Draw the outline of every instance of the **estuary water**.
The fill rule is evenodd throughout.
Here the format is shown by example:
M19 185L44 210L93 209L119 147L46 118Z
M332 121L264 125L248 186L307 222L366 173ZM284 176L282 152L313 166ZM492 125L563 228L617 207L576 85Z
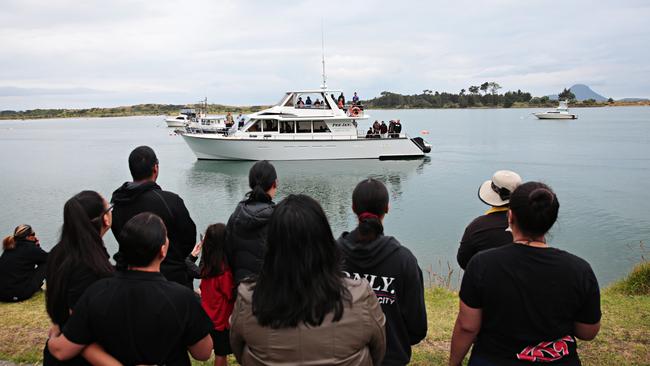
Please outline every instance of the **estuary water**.
M305 193L318 199L326 211L336 237L355 226L355 218L351 210L351 193L357 182L370 176L384 181L390 190L390 210L385 220L385 232L396 237L415 254L427 279L429 270L446 275L451 267L455 280L460 272L455 261L457 247L466 225L488 208L477 199L478 186L500 168L517 171L525 180L541 180L555 189L561 204L559 219L549 238L550 244L578 255L590 262L601 284L605 285L625 275L644 253L641 242L650 247L650 107L618 107L608 108L574 109L580 119L568 121L540 121L531 116L535 109L394 110L368 111L372 119L359 124L360 131L366 131L372 120L401 119L405 131L413 137L427 131L423 137L433 145L433 150L425 159L401 161L356 160L328 161L274 162L279 175L278 200L291 193ZM182 139L165 126L162 116L144 117L0 121L0 236L9 235L17 224L27 223L33 226L46 250L56 243L62 221L62 206L69 197L84 189L96 190L109 199L114 189L130 178L127 161L129 152L138 145L152 146L160 159L159 185L182 196L200 232L210 223L226 221L237 203L247 191L247 174L252 162L198 161ZM104 239L112 256L118 245L109 232Z

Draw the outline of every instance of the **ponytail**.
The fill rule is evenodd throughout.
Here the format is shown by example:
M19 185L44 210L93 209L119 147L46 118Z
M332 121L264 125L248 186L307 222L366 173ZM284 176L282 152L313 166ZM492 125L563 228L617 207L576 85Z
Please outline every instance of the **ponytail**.
M389 198L387 189L383 183L373 178L368 178L357 185L353 192L352 198L354 211L357 215L359 220L357 242L364 243L371 242L381 235L383 235L384 230L381 219L385 214L388 206Z
M247 193L247 202L271 202L272 198L266 192L273 187L277 179L277 174L273 165L264 159L255 163L251 168L249 172L249 186L252 190Z
M14 249L16 244L15 240L13 235L9 235L3 239L3 250L5 251Z
M12 250L15 248L17 240L25 239L27 237L34 234L34 232L31 226L26 224L21 224L14 229L13 235L6 236L3 240L3 250Z

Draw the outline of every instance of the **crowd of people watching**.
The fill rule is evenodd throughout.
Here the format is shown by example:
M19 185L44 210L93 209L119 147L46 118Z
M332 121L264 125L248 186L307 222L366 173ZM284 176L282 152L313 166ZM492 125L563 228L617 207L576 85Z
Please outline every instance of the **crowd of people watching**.
M388 125L386 125L385 121L381 121L381 124L377 119L369 128L366 134L366 138L399 138L402 128L401 122L398 118L398 120L390 120Z
M214 354L214 365L226 365L230 353L243 365L407 365L411 358L411 348L426 337L428 325L422 272L413 253L395 237L385 234L383 223L389 211L389 191L381 181L371 178L360 181L352 192L352 211L356 217L356 226L336 239L320 203L305 194L290 194L277 204L278 176L274 166L267 161L256 162L249 171L249 191L225 223L210 224L196 244L196 227L181 197L157 185L160 168L154 150L144 145L133 150L128 159L132 179L116 189L109 202L95 191L82 191L65 202L60 239L47 255L30 225L20 225L3 242L4 251L0 259L0 301L21 302L38 291L46 278L45 307L52 323L44 350L44 364L161 365L190 365L190 358L207 361ZM548 244L545 236L557 219L560 202L550 186L537 182L522 183L520 175L510 171L499 171L479 187L478 197L491 208L466 228L458 252L458 263L466 271L461 282L459 311L451 339L449 365L460 365L473 344L469 365L525 365L534 362L562 365L580 365L575 339L592 340L599 331L601 314L598 283L589 264L580 258ZM119 242L113 265L102 238L110 228ZM193 279L200 279L199 289L193 289Z

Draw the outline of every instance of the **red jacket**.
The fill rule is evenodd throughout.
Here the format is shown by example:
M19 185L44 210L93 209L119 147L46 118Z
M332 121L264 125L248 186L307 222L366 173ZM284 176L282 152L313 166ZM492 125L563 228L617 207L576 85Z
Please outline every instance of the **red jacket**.
M200 287L201 293L201 303L204 310L213 322L214 329L221 331L226 329L230 329L229 318L233 310L234 304L234 284L231 270L228 268L220 275L213 277L201 279Z

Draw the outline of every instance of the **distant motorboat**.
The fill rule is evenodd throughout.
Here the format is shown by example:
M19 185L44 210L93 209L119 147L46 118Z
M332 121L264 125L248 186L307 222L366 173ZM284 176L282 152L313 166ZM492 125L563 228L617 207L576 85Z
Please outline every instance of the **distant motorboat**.
M568 108L568 104L566 100L562 101L559 101L559 105L554 111L550 111L533 113L538 119L578 119L576 114L569 113Z
M192 109L181 109L178 115L174 117L166 118L165 121L168 127L184 127L196 117L196 112Z
M229 128L226 122L226 116L221 116L199 115L186 125L185 132L196 133L226 133Z

